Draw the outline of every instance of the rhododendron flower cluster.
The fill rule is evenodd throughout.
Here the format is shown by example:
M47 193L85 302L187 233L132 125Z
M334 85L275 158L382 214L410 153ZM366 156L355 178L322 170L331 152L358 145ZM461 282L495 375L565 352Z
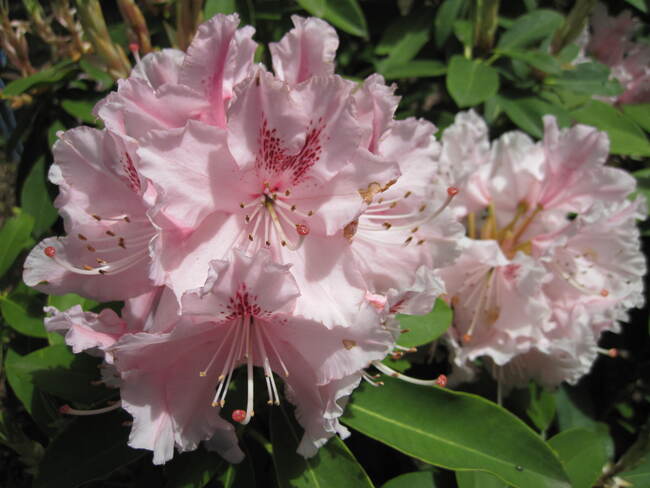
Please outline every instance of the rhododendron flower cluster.
M589 370L599 350L597 343L603 330L617 331L629 308L642 306L645 262L641 252L636 220L645 217L645 200L641 197L627 199L635 189L635 179L623 170L605 166L609 148L608 136L593 128L581 125L560 130L552 116L545 117L544 139L537 143L521 132L506 133L491 145L484 121L473 112L458 114L454 124L445 131L442 141L441 170L461 191L451 206L467 227L465 249L455 264L441 271L447 288L447 298L454 310L454 323L448 334L457 367L470 369L473 359L487 358L497 378L510 385L524 384L532 378L550 387L565 381L574 383Z
M605 5L599 3L594 9L591 19L592 32L586 47L587 54L611 68L611 73L622 85L624 92L610 101L623 104L650 102L650 45L633 41L633 37L640 27L639 22L626 10L616 17L609 16Z
M126 80L94 109L106 129L78 128L59 134L49 179L61 189L56 204L63 216L67 236L44 239L30 254L25 265L24 282L50 294L74 292L97 300L125 300L121 316L108 309L96 315L76 307L65 312L49 308L48 329L62 331L75 352L87 350L104 355L106 381L120 387L120 404L134 417L129 445L154 451L154 463L165 463L177 450L194 450L202 440L234 463L243 457L231 421L249 423L261 396L255 389L255 367L262 371L266 404L281 402L280 377L305 433L298 451L309 457L333 434L348 434L338 420L349 395L365 374L363 369L392 351L398 331L394 313L428 313L443 287L435 269L452 264L463 229L448 208L458 190L442 185L434 164L439 153L433 124L412 118L400 121L392 119L399 100L378 74L358 85L333 73L338 39L334 30L320 19L293 17L294 28L270 49L274 73L252 59L257 48L251 27L238 28L238 16L218 16L200 26L187 52L165 50L145 56ZM240 373L246 378L246 405L229 404L232 380Z

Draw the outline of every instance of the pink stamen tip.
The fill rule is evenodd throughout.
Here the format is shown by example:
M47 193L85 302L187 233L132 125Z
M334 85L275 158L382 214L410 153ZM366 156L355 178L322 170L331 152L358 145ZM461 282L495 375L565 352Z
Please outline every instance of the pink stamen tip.
M467 333L463 335L462 339L464 343L469 343L472 339L472 335L468 333Z
M600 295L603 297L607 297L609 294L608 290L604 289L603 288L600 292Z
M67 405L63 405L59 408L59 412L62 414L66 414L70 412L71 408L70 406L66 404Z
M130 51L133 53L139 52L139 44L137 43L130 43L129 46Z
M296 229L299 235L304 236L308 235L310 231L309 227L305 224L296 224Z
M44 254L48 257L53 258L56 254L56 250L54 247L50 246L49 246L44 249Z
M437 385L443 388L447 386L447 379L446 375L442 374L438 376L438 377L435 381L436 385Z
M239 409L233 411L231 416L233 421L241 423L245 418L247 413L243 410Z
M450 197L452 197L458 194L459 193L459 189L456 187L448 187L447 192Z
M612 348L607 351L609 357L614 358L618 357L619 352L618 349L614 348Z

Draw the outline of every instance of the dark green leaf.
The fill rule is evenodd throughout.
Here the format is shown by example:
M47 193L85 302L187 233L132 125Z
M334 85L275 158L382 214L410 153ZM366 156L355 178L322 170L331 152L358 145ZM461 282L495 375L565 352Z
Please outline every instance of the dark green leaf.
M86 58L82 58L79 63L80 68L88 75L93 79L99 82L106 88L110 88L114 84L115 80L104 70L97 66L90 60Z
M429 343L438 338L448 329L451 324L453 317L453 313L451 309L442 299L438 299L435 304L433 309L429 314L423 315L409 315L399 314L395 317L399 320L402 330L408 329L408 332L402 333L398 339L397 343L402 346L407 347L415 347Z
M342 30L350 34L364 38L368 36L366 20L357 0L297 0L302 7L313 15L323 18Z
M87 124L95 125L97 121L96 117L91 113L96 103L95 101L81 100L72 100L68 99L62 101L61 104L62 108L69 114L74 117Z
M613 154L648 156L650 155L650 144L644 132L635 124L633 120L612 106L596 100L593 100L581 108L572 112L573 116L580 122L585 124L594 126L607 132L609 136L611 145L610 149Z
M458 471L456 474L456 480L459 488L507 488L506 484L498 478L488 473L480 471Z
M33 488L74 488L89 481L104 479L117 469L133 462L144 455L146 451L131 449L127 444L130 429L122 424L129 418L122 412L113 412L106 414L78 418L72 421L67 429L50 443L41 464L38 476L34 482Z
M408 16L399 18L389 26L384 33L375 50L376 54L389 56L378 64L378 71L382 72L388 68L397 65L402 65L413 59L429 39L430 33L430 22L431 12L425 9L415 11Z
M621 106L624 113L635 121L638 125L642 127L645 131L650 132L650 104L646 103L647 104L625 104Z
M631 483L633 487L638 487L638 488L650 486L650 457L647 458L644 462L633 469L619 474L618 476L623 479Z
M559 427L562 431L577 427L582 427L588 430L595 430L598 424L585 411L575 404L570 395L568 387L562 385L555 394L556 403Z
M336 436L329 440L327 444L319 450L316 456L309 458L305 458L296 453L302 433L293 420L288 417L284 406L279 408L273 408L271 414L271 439L273 447L273 459L279 488L326 488L340 486L366 488L374 486L363 469L342 441Z
M551 487L557 488L570 486L562 465L548 446L520 420L502 408L478 396L450 391L435 387L422 387L404 383L386 376L383 387L362 386L353 396L343 420L347 425L408 455L434 465L456 470L484 470L492 473L513 486L523 488Z
M75 355L71 353L68 347L64 345L54 345L45 347L13 360L12 367L17 375L28 380L39 389L69 401L91 404L110 397L114 394L105 388L91 385L91 383L99 378L98 361L84 354Z
M34 218L24 212L19 214L6 220L0 231L0 277L2 277L11 266L22 250L32 243L30 235L34 225Z
M39 237L52 226L58 217L57 211L52 204L48 191L45 173L45 166L44 159L41 158L32 168L23 185L21 193L21 199L22 209L34 218L33 235Z
M33 87L46 84L53 84L62 80L75 70L75 65L70 59L59 63L49 68L44 69L28 77L18 79L9 83L2 91L5 96L13 96L21 94Z
M644 0L626 0L626 2L635 7L644 13L648 13L648 7L646 3L644 3Z
M542 116L549 114L555 115L559 125L562 127L566 127L570 125L572 121L572 116L563 108L536 97L511 97L507 95L497 95L498 102L511 120L521 129L535 137L542 138L544 133L543 122Z
M453 25L453 29L454 33L457 38L464 46L471 47L473 44L473 23L467 20L461 19L455 21Z
M602 431L597 432L579 428L575 428L559 433L548 441L551 447L555 449L571 480L573 488L591 488L602 473L602 469L608 460L608 436Z
M326 12L326 8L327 0L298 0L298 2L302 8L303 8L313 15L319 17L324 17Z
M549 10L540 9L532 11L516 19L506 32L502 34L497 45L498 49L503 49L519 47L526 47L547 37L554 33L562 24L564 20L563 16L557 12Z
M550 74L555 74L560 72L561 68L560 64L556 58L546 52L535 50L511 49L504 49L494 51L498 54L522 61L531 66L543 72Z
M59 131L65 131L66 127L58 120L54 122L48 129L48 142L50 149L54 143L58 140L57 133Z
M470 60L458 55L452 57L448 69L446 80L447 89L454 100L460 108L476 105L495 95L499 87L499 77L497 72L494 68L476 60Z
M45 338L47 334L44 326L42 312L37 316L31 315L26 308L7 297L0 297L0 309L4 320L8 324L15 330L22 334L34 337Z
M536 427L542 432L546 431L555 417L556 408L555 405L555 397L550 393L546 391L535 383L531 382L529 386L529 402L526 413Z
M401 64L396 64L381 68L381 74L387 79L419 78L440 76L446 73L447 69L445 65L439 61L431 60L414 60Z
M464 0L445 0L438 9L434 22L435 30L435 40L436 44L439 48L442 47L452 33L454 23L459 16L464 4Z
M164 488L202 488L209 483L212 478L218 473L224 469L227 464L220 456L215 453L199 448L198 450L188 453L177 454L172 461L166 467L165 473L167 480Z
M419 472L414 472L403 474L386 482L381 488L436 488L434 477L434 473L430 471L421 471Z
M557 86L569 89L577 93L588 95L616 96L622 93L622 88L619 82L613 78L610 79L610 71L608 66L595 62L577 64L574 69L564 70L561 76L546 79L545 83L552 86Z

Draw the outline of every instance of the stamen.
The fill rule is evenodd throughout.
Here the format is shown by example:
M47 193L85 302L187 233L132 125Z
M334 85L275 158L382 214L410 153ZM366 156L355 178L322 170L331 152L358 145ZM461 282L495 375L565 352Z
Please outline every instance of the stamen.
M60 407L59 410L60 413L68 415L83 416L88 416L100 414L112 411L117 409L121 407L121 403L122 402L118 401L113 404L106 407L97 409L89 410L81 410L75 409L66 404Z
M438 377L435 381L436 385L441 387L444 388L447 386L448 380L446 376L447 375L442 374L438 376Z
M615 348L605 349L598 347L597 352L603 355L607 356L611 358L617 358L619 355L619 350Z
M411 377L398 372L392 369L379 361L372 361L373 366L383 373L389 376L414 384L425 386L433 386L437 385L438 379L432 380L423 380Z

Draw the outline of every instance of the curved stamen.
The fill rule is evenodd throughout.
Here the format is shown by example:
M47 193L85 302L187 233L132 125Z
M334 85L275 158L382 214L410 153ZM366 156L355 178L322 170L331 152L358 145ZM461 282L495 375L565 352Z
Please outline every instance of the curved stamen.
M121 407L121 401L118 401L113 404L103 408L88 410L81 410L75 409L66 404L59 408L59 412L63 414L79 416L88 416L100 414L112 411L117 409Z
M432 380L423 380L411 377L398 372L385 365L379 361L374 360L371 364L378 370L387 375L410 383L425 386L439 386L438 379Z

